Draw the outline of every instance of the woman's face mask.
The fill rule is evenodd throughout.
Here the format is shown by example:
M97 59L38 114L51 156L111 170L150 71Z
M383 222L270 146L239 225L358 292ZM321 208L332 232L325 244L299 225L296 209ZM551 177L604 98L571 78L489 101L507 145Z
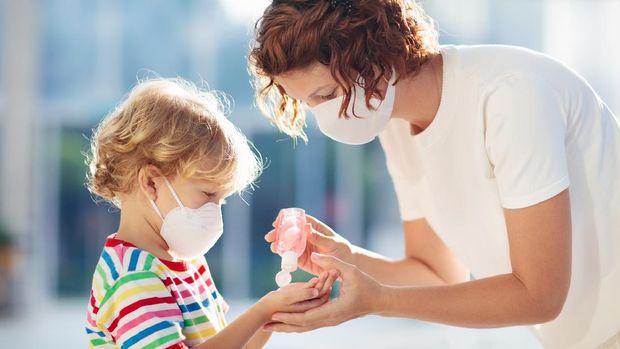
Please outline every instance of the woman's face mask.
M393 84L395 80L395 74L393 73L387 87L383 101L374 98L370 100L370 104L377 109L373 110L366 107L365 96L365 91L359 84L355 84L347 110L349 118L340 117L339 112L344 99L344 95L317 105L311 109L316 119L318 126L322 133L336 141L347 144L356 145L368 143L378 136L385 128L390 120L394 104L395 87Z

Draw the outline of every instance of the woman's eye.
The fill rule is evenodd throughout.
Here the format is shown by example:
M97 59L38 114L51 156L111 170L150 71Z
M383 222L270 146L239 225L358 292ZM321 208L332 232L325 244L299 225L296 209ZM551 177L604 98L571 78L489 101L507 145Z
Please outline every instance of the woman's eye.
M336 96L336 89L333 90L333 91L326 95L322 95L318 97L322 100L330 100L335 98Z
M216 196L217 195L216 193L204 192L202 193L205 194L207 197L212 198Z

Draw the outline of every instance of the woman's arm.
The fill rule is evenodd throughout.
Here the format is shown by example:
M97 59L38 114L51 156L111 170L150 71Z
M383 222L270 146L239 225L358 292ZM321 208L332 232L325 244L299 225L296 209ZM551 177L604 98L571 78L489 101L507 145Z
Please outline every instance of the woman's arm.
M540 323L552 320L560 313L569 290L571 269L571 226L570 205L568 189L556 196L533 206L521 209L505 210L505 215L509 238L512 273L453 285L424 287L402 287L382 285L355 266L330 256L315 255L313 261L324 268L339 269L347 292L339 298L339 302L329 302L320 307L301 314L281 313L273 315L273 320L281 323L265 326L270 330L286 332L302 332L325 326L332 326L353 318L373 313L388 316L406 317L466 327L494 327Z
M416 220L403 222L403 227L405 239L405 258L398 260L391 260L383 256L356 246L352 247L353 254L352 263L384 285L401 286L431 286L451 284L468 281L469 271L453 254L433 230L425 219Z
M415 317L419 319L461 326L476 327L490 327L540 323L552 320L558 315L562 308L569 289L571 269L571 233L570 206L568 189L551 199L530 207L519 209L505 209L505 215L508 231L512 269L511 273L446 287L408 288L388 287L383 288L382 303L379 307L383 315ZM402 299L411 299L415 301L403 302Z

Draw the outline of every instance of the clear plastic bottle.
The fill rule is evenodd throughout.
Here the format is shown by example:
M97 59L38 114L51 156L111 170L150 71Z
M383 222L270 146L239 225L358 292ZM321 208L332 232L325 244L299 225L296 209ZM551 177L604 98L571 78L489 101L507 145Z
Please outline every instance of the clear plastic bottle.
M307 231L306 226L307 222L304 210L299 208L287 208L280 210L275 223L275 240L276 252L282 257L281 267L281 271L277 273L275 279L278 286L283 287L289 284L292 280L291 273L298 269L298 258L304 251L306 247Z

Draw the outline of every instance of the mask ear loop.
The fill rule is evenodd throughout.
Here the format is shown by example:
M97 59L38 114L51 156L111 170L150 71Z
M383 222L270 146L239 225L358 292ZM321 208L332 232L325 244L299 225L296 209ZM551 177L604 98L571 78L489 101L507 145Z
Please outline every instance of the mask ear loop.
M184 212L185 210L185 208L177 194L171 184L168 180L167 178L164 178L167 185L170 191L178 205Z
M390 88L394 83L396 79L396 72L395 68L392 68L392 72L389 79L384 76L382 78L387 84L387 86L385 94L382 99L374 98L374 97L370 100L372 101L376 101L376 106L371 103L374 107L378 109L386 100L394 98L393 93L392 93L389 97L387 92L390 91Z
M155 203L155 201L149 198L149 201L151 205L154 209L160 218L164 221L164 218L160 210Z
M169 179L165 178L165 181L169 189L175 200L179 206L182 210L185 210L185 208L174 190L171 184L168 180ZM150 203L153 208L161 219L164 221L164 218L161 212L161 211L156 204L155 201L149 198Z
M395 68L392 68L392 73L389 80L386 80L388 84L387 88L386 93L382 102L388 99L388 98L393 99L394 99L395 92L395 88L394 84L396 81L396 72ZM394 88L389 97L388 95L387 90L388 92L393 85Z

